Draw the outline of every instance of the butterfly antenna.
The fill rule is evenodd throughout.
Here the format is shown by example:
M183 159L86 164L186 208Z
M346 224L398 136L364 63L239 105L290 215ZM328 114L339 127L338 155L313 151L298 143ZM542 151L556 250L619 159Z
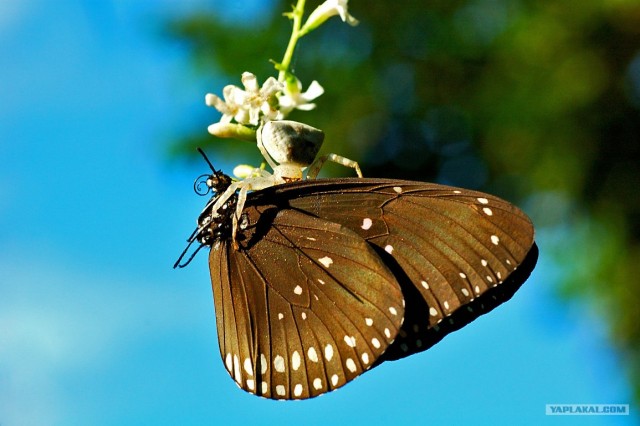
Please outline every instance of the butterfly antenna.
M199 195L203 196L207 194L211 191L211 189L207 183L211 175L208 174L204 174L200 176L194 181L194 191Z
M216 174L218 173L211 163L206 155L203 150L199 147L197 149L200 154L202 155L204 159L207 163L215 175Z

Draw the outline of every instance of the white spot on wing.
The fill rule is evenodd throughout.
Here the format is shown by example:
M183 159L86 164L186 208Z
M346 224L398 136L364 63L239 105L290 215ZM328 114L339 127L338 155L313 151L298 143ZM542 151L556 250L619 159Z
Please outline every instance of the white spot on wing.
M428 290L429 288L429 286L427 282L423 280L422 282L421 280L421 285L426 289Z
M365 322L367 326L372 326L373 324L373 320L370 318L365 318Z
M267 370L267 363L266 356L263 354L260 355L261 369L261 374L265 374Z
M285 366L284 359L281 355L277 355L274 359L273 364L274 362L274 367L277 372L282 373L285 371Z
M491 241L494 245L498 245L499 243L499 237L495 235L492 235L491 237Z
M302 395L303 388L301 384L296 384L294 388L294 396L298 397Z
M398 186L394 186L393 189L396 193L402 193L402 188Z
M333 353L333 348L331 344L327 344L325 347L324 351L325 357L327 361L331 361L334 351Z
M233 357L234 375L235 381L240 384L242 376L241 375L240 365L238 355L234 355Z
M253 374L253 370L251 361L249 358L245 358L243 365L244 369L248 375L252 376Z
M308 358L313 362L318 362L318 358L317 353L314 347L310 347L308 350Z
M483 207L483 212L488 216L492 216L493 213L491 209L487 207L485 207L484 209Z
M361 227L364 230L368 230L371 228L372 224L372 220L369 218L364 218Z
M356 365L352 358L347 358L345 364L348 370L353 373L354 372L357 370Z
M322 380L319 378L315 378L313 381L313 385L316 390L318 390L322 388Z
M327 268L333 263L333 259L327 256L324 257L319 259L320 264L321 263Z
M291 360L292 364L292 368L297 371L299 368L301 364L301 358L299 353L297 352L299 351L294 351L292 355L292 359Z
M443 305L445 309L449 310L447 309L449 309L449 305L448 301L445 301Z
M391 334L389 329L387 328L385 328L384 331L384 333L387 338L391 338Z
M331 378L331 382L333 386L336 386L338 384L339 378L337 374L333 374Z
M282 385L277 385L276 387L276 391L277 395L281 396L285 396L285 387Z
M389 311L392 315L396 316L397 314L397 310L393 307L389 307Z
M353 336L351 336L345 335L344 340L347 345L351 347L355 347L356 345L355 337Z
M293 289L295 290L293 290L296 295L301 295L302 293L302 287L299 285L298 285Z
M369 364L369 357L367 353L365 351L363 354L362 352L361 358L364 364Z
M384 250L390 254L392 254L392 253L394 249L392 245L386 245L384 249L386 249Z
M255 389L255 381L252 379L247 379L246 382L247 388L254 392Z
M381 345L378 339L374 337L371 341L371 342L375 348L380 348Z
M488 204L488 202L489 202L487 198L484 198L480 197L482 198L477 198L478 202L480 202L482 204Z
M433 307L432 306L429 310L431 316L435 316L434 317L438 315L438 314L437 310Z
M231 372L232 370L233 365L232 364L232 355L229 353L227 353L225 357L225 365L228 371Z

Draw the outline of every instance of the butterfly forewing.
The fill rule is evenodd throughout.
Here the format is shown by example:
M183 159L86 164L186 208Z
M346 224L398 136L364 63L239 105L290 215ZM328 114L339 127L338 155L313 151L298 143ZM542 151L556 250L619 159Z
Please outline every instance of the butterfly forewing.
M381 359L395 359L426 349L449 332L455 330L510 298L528 276L536 261L533 226L527 216L510 203L484 193L434 184L378 179L330 179L303 182L275 187L257 196L279 201L281 207L294 208L326 220L339 223L351 229L377 248L379 255L393 271L401 286L407 303L404 323L395 342ZM524 263L523 268L513 277L513 272ZM501 289L503 282L507 288Z
M221 355L226 369L239 386L248 392L274 399L310 398L340 387L371 367L395 338L404 318L404 300L396 278L370 245L361 237L347 227L301 212L264 203L250 203L244 211L244 223L238 233L239 249L234 249L230 240L222 238L211 247L210 264Z

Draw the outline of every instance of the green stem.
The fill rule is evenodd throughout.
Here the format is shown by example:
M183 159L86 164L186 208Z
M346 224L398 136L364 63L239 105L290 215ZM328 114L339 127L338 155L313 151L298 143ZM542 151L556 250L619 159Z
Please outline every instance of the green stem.
M298 1L291 15L293 22L292 34L290 39L282 61L278 78L278 81L284 82L292 60L294 51L298 40L302 35L299 33L302 21L302 17L304 12L305 0L298 0Z

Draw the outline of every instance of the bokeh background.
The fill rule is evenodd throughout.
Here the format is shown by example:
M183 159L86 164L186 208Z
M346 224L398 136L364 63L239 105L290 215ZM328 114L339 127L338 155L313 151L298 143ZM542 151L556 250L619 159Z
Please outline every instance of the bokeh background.
M220 115L203 104L205 92L221 93L224 84L238 84L242 71L254 71L262 81L275 73L268 59L281 60L291 25L280 14L291 6L284 0L135 0L6 0L0 3L0 417L1 425L134 424L384 424L637 424L640 393L640 6L636 0L485 0L368 2L351 0L350 10L362 23L354 29L335 19L301 41L294 70L306 85L316 78L326 89L315 111L291 116L326 130L325 152L337 152L358 160L365 175L437 181L496 193L522 206L535 221L541 256L534 274L510 302L447 338L425 353L379 367L340 390L314 400L289 403L260 400L237 389L219 359L206 256L200 256L184 271L171 269L205 201L192 192L192 180L208 168L195 154L196 145L205 148L216 166L228 171L237 163L260 163L256 148L247 142L215 140L205 130ZM547 417L543 409L550 403L631 403L630 417ZM329 165L324 176L349 172ZM308 1L309 10L320 2Z

